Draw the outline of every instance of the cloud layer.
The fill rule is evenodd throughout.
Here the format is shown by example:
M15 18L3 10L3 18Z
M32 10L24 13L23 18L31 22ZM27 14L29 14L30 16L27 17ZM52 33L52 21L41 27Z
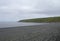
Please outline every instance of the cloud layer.
M41 17L54 16L58 15L57 16L59 15L60 17L60 0L0 0L0 21L16 21L20 19L34 18Z

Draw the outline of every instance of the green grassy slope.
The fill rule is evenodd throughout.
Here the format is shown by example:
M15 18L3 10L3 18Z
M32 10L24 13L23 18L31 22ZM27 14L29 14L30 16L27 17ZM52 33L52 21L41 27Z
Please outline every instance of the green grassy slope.
M53 17L43 18L39 18L31 19L21 20L18 22L60 22L60 16L58 17Z

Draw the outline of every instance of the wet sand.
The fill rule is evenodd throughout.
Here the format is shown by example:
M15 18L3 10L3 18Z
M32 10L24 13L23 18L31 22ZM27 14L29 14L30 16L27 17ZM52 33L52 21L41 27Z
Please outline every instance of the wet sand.
M18 27L4 28L0 28L0 41L60 41L60 23L51 23L43 25L29 26L24 26Z

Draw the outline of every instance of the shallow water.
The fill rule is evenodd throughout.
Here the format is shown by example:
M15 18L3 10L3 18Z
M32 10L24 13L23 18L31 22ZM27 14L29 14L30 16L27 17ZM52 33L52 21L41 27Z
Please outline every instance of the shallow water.
M0 22L0 28L11 27L22 26L28 26L37 25L41 25L45 23L32 23L20 22Z

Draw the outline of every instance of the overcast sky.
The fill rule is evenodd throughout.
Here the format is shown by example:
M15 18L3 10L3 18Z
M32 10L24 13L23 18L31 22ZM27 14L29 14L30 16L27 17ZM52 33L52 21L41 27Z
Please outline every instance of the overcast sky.
M33 18L44 17L56 16L60 16L60 0L0 0L0 21L17 21L23 19Z

